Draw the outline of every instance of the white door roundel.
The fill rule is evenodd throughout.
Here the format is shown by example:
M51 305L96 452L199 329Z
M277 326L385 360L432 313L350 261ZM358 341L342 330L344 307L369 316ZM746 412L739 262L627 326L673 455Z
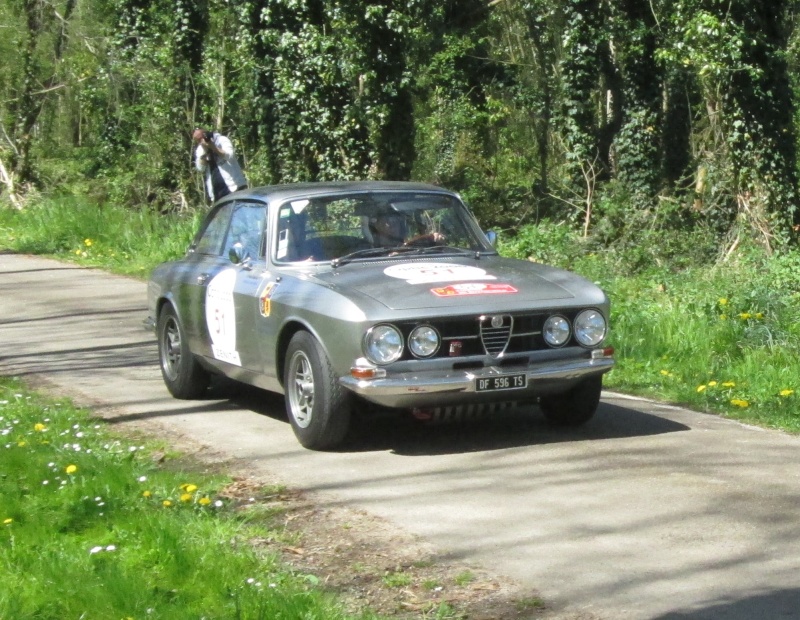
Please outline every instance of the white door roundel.
M206 291L206 321L211 340L211 347L214 358L234 365L241 366L241 361L236 346L236 318L233 293L236 281L236 272L233 268L221 272L210 281Z

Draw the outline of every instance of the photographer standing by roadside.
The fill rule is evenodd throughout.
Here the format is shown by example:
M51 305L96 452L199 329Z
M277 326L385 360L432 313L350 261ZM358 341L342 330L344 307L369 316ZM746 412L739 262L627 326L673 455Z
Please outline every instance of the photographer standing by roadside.
M213 202L230 193L247 187L247 182L236 157L230 139L217 132L213 132L202 129L196 129L193 133L193 140L197 145L195 152L195 165L198 170L204 173L206 189L210 199Z

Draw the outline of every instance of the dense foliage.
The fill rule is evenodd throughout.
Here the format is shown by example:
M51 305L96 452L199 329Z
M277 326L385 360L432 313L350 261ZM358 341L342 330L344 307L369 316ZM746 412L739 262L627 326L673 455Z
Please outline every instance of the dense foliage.
M796 3L789 0L455 0L201 0L0 0L0 56L0 192L19 207L30 193L63 185L130 208L165 211L203 204L202 186L191 168L191 129L210 126L232 136L252 185L301 180L360 178L420 179L460 189L487 225L512 230L547 217L567 222L605 245L639 243L641 231L702 228L712 233L717 252L752 237L770 252L790 241L800 221L797 190L797 85L791 80L797 61Z

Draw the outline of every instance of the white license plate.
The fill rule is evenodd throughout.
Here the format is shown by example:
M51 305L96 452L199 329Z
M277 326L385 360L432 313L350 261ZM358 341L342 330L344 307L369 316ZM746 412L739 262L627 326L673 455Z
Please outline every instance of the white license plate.
M503 390L522 389L527 387L527 376L523 373L517 374L496 376L485 378L477 378L475 381L475 388L477 392L483 392Z

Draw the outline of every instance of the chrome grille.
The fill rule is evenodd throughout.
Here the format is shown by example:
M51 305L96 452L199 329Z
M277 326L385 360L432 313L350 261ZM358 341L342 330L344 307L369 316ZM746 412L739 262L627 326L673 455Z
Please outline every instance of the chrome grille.
M494 357L500 357L506 351L513 328L513 317L509 315L489 315L480 317L480 335L483 346L486 353Z

